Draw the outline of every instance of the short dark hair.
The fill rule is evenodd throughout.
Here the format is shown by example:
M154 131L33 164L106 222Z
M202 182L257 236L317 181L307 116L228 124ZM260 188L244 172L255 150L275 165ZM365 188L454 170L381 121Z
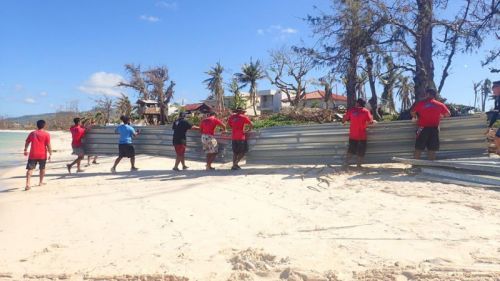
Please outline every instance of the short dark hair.
M77 117L73 119L73 121L75 125L79 124L81 119L78 117Z
M120 118L120 119L124 124L128 124L130 120L130 118L128 116L124 115L123 114Z
M46 123L44 120L38 120L36 123L38 129L43 129L45 127Z
M356 100L356 103L360 105L361 107L365 107L366 105L366 101L364 99L360 98Z
M427 88L426 90L426 94L431 95L429 96L435 97L437 96L437 92L436 89L432 88Z
M500 85L500 80L498 81L496 81L492 82L492 88L497 87L499 87Z
M207 114L210 116L214 116L217 114L213 111L211 111Z

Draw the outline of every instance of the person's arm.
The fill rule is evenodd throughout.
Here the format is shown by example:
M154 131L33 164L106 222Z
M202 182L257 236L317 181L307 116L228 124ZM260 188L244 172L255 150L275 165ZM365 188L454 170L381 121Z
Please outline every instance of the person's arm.
M27 150L32 140L32 134L30 133L27 138L25 142L24 153L25 156L28 156L28 152Z
M490 119L490 122L488 126L488 132L490 127L491 128L492 128L494 124L495 124L498 119L499 112L497 111L495 111L492 115Z
M134 137L138 136L140 132L140 130L137 130L137 131L131 126L130 126L132 134Z
M248 117L246 120L246 124L248 125L248 128L247 132L252 131L254 127L254 126L250 119Z
M451 115L451 114L447 106L443 104L442 107L442 117L450 117Z
M349 110L344 114L342 122L344 124L348 121L350 120L350 113L351 111Z
M48 135L46 143L46 147L49 155L48 158L49 162L51 160L52 150L51 148L50 135Z
M368 117L367 124L370 125L378 123L376 122L378 121L374 120L372 114L371 115L370 111L368 111Z

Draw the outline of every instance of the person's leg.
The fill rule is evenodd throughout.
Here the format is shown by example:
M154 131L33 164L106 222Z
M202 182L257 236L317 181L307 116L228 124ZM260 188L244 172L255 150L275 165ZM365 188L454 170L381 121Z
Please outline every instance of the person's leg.
M418 149L415 149L414 156L415 159L420 159L421 157L422 150Z
M139 168L135 167L135 156L132 156L131 158L130 156L131 170L136 170Z
M98 164L97 161L98 156L96 154L96 157L95 155L92 163L94 164Z
M175 163L173 170L179 170L178 167L178 166L181 161L181 156L178 154L176 154L176 158ZM183 165L184 167L184 164Z
M188 166L186 166L185 161L185 156L183 153L180 157L180 161L182 165L183 170L188 169Z
M26 172L26 183L25 190L29 190L30 188L30 180L32 175L33 169L28 169Z
M42 169L42 167L39 172L39 186L41 186L45 184L43 181L44 180L45 172L45 168Z
M121 159L124 157L120 156L115 160L113 167L111 168L111 172L114 172L112 173L116 172L116 168L118 164L121 160Z
M428 152L427 150L428 160L435 160L436 158L436 151L432 150L428 150Z
M82 153L81 156L80 154L76 160L77 170L77 172L82 172L83 170L82 171L80 164L81 166L81 160L85 159L84 158L84 156Z
M76 159L69 164L66 165L67 169L69 174L71 174L71 170L72 166L78 163L80 157L78 156Z
M87 167L90 166L90 161L91 157L89 154L87 157L87 164L86 165Z
M212 164L216 157L217 153L211 153L207 154L207 169L210 169L208 170L215 169L212 166Z
M496 151L497 154L500 155L500 137L496 137L495 139Z

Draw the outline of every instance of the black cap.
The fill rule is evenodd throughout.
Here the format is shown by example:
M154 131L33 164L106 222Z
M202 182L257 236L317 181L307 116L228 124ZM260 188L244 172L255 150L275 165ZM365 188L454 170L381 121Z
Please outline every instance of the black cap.
M356 100L356 104L357 102L361 107L365 107L366 103L366 101L364 99L360 98Z

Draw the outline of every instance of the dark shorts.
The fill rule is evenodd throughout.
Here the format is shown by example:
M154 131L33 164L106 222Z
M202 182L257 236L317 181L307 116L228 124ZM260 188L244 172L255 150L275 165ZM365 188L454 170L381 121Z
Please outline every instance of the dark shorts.
M356 155L362 157L365 155L367 146L367 141L365 140L357 140L349 139L349 143L348 152L350 154Z
M248 144L246 140L232 140L232 147L233 153L239 154L248 152Z
M495 136L500 138L500 128L499 128L496 133Z
M184 144L175 144L174 146L176 154L180 156L184 155L186 150L186 145Z
M135 157L135 150L133 145L131 144L119 144L119 157L124 157L128 158Z
M45 169L46 163L46 159L41 160L33 159L29 159L27 163L26 168L28 170L33 170L35 169L37 164L39 165L39 168L40 170Z
M432 151L438 151L440 147L439 135L439 131L438 127L425 127L421 128L417 128L416 136L415 149L423 151L427 148L427 150Z

